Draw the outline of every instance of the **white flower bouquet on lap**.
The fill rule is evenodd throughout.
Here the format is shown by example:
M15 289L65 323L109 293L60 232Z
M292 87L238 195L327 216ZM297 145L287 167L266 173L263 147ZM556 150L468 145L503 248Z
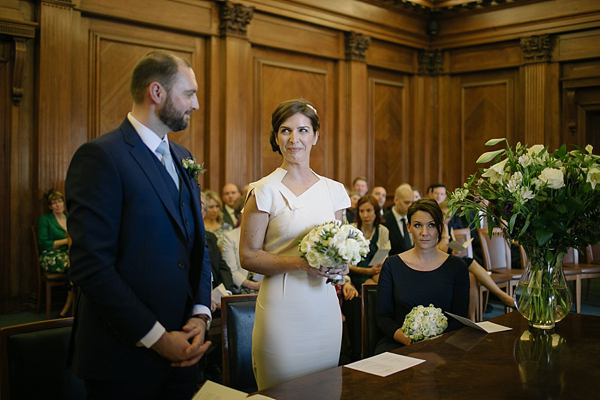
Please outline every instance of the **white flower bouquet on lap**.
M437 308L430 304L427 308L421 305L414 307L406 316L403 324L401 328L405 336L411 339L412 342L415 342L435 337L442 334L448 326L447 318L441 309Z
M369 240L365 239L361 231L355 227L336 220L315 227L308 233L304 237L299 243L299 250L302 257L306 259L311 267L318 268L325 272L337 270L348 264L356 265L359 262L369 253ZM337 283L343 282L343 277L339 275L333 279L328 279L328 282Z

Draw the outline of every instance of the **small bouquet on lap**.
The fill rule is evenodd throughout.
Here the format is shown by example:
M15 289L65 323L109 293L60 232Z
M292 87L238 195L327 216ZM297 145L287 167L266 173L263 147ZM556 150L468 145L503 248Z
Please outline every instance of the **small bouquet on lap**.
M361 231L352 225L346 224L336 220L319 225L314 228L308 233L304 237L300 242L299 247L301 254L308 262L311 267L318 268L324 272L331 272L342 269L344 265L351 264L355 265L359 262L369 253L369 241L365 239ZM344 282L344 278L340 274L332 279L328 279L328 283L339 284Z
M448 326L447 317L443 313L442 308L437 308L431 303L427 308L421 305L414 307L406 316L401 329L405 336L409 338L413 342L429 339L441 335Z

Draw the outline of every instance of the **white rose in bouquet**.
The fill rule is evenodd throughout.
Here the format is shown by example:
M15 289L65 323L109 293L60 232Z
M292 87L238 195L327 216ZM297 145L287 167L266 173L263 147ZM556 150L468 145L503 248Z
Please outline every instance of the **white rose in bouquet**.
M403 324L401 328L406 337L410 338L412 342L416 342L437 336L442 334L448 326L447 317L445 316L440 308L436 308L432 303L427 308L421 305L414 307L406 316Z
M315 227L299 241L299 250L301 254L308 262L310 266L316 268L337 269L346 264L356 264L369 253L369 241L365 239L361 231L354 227L336 220ZM329 280L335 284L343 282L343 278L340 274L335 279Z

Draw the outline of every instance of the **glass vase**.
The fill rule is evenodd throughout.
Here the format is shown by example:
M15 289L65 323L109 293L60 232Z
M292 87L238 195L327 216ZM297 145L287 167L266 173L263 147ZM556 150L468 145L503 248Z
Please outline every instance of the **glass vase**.
M524 247L528 259L523 273L514 294L516 306L519 312L528 320L531 327L541 330L550 330L554 328L556 323L562 320L569 312L571 308L572 297L563 272L562 263L565 253L548 249L533 247Z

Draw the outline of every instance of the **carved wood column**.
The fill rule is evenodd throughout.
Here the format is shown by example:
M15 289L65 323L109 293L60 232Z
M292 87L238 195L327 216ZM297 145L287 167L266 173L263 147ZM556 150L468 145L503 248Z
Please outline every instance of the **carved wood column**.
M373 142L367 139L368 125L367 116L368 98L366 94L368 83L367 65L365 61L366 53L371 41L370 37L354 32L347 32L345 36L345 47L347 70L347 85L348 91L347 112L348 117L347 132L340 132L341 138L340 142L346 145L347 162L351 166L345 170L348 175L344 177L346 182L350 183L356 176L365 176L372 182L374 178L373 163L369 161L374 157L374 150L368 147Z
M69 162L72 155L70 148L71 123L72 33L73 5L70 0L41 0L39 6L40 37L39 47L38 106L38 190L42 191L51 188L63 189ZM87 55L76 55L81 58Z
M527 38L522 38L520 43L523 51L523 62L522 71L524 94L524 102L525 106L524 115L524 133L525 143L531 145L544 143L546 128L545 117L549 104L547 104L547 75L550 64L551 54L551 44L549 35L543 35L541 36L534 36Z
M220 106L222 117L221 132L218 152L220 159L217 164L221 173L217 174L223 181L210 181L210 187L219 193L224 184L230 182L237 184L240 188L251 180L251 171L248 167L250 161L248 157L253 153L247 147L252 144L248 140L252 119L252 80L251 45L247 38L247 27L253 18L254 8L230 2L221 2L219 11L221 40L220 63L220 70L222 86L220 90L222 101Z

